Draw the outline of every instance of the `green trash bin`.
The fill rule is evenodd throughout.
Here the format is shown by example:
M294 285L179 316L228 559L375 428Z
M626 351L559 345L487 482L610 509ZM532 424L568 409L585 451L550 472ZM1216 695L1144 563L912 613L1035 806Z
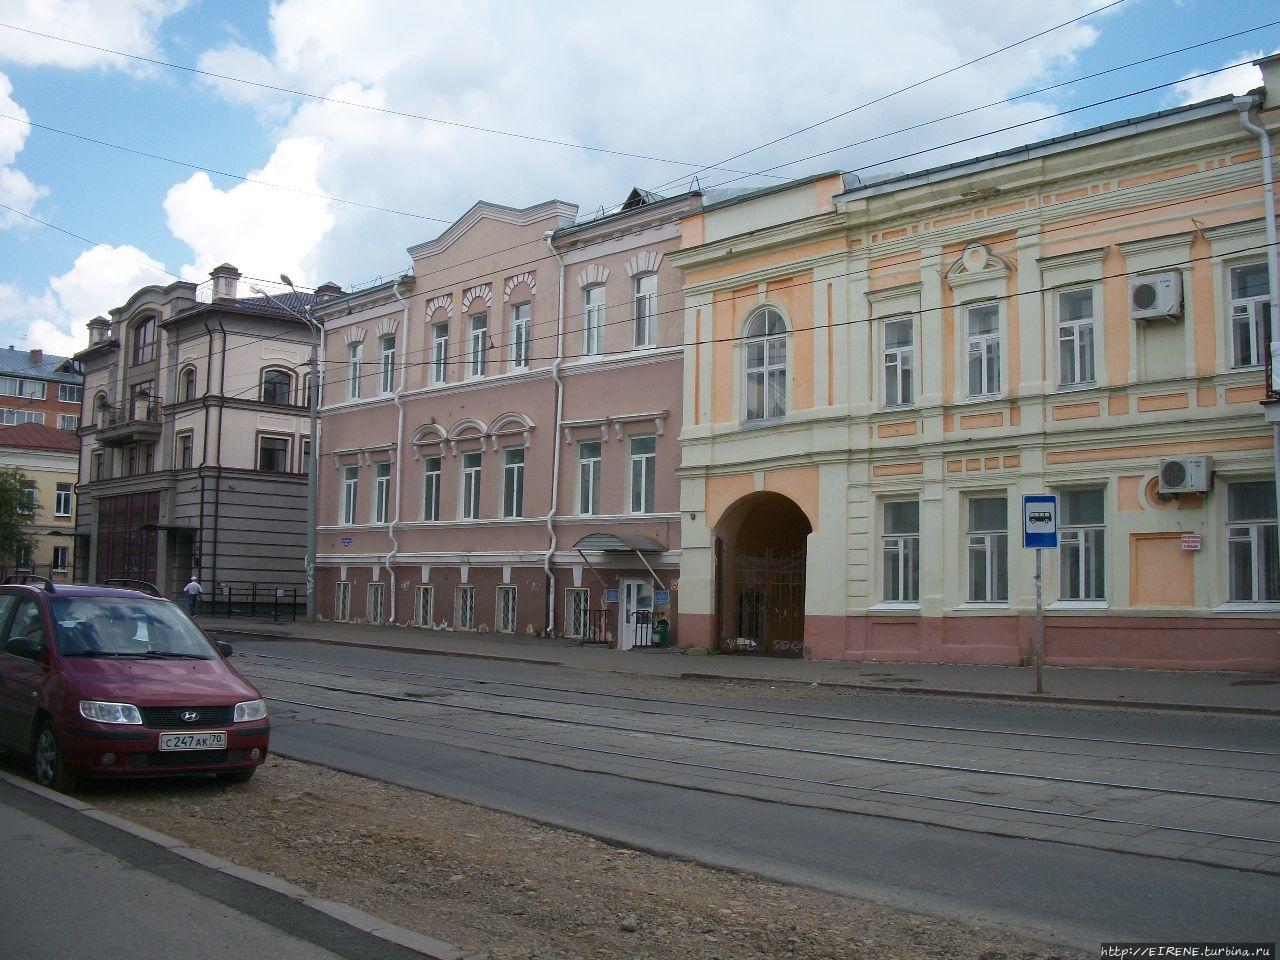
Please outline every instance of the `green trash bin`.
M659 647L664 647L668 645L669 639L670 621L664 616L660 616L654 621L653 630L653 645Z

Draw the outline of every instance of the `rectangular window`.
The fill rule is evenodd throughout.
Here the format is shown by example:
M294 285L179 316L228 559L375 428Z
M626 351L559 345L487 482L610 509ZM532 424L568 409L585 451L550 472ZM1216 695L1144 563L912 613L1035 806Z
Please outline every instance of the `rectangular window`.
M20 487L17 512L26 515L31 515L35 513L37 502L37 488L34 481L23 480Z
M94 451L92 459L92 479L96 481L101 480L108 479L106 469L106 460L104 451Z
M1267 263L1260 262L1232 268L1230 272L1232 359L1233 368L1262 366L1271 338L1271 323Z
M1000 391L1000 353L999 308L997 304L983 304L967 308L966 316L967 372L967 396L971 398L997 395Z
M514 634L517 629L517 588L513 585L502 585L497 588L496 607L497 605L496 616L497 632L507 634Z
M597 441L579 443L578 448L578 514L583 515L595 515L600 513L601 455L601 443Z
M358 466L353 465L344 467L342 494L342 522L346 524L354 524L356 520L356 508L358 492Z
M631 438L630 444L631 482L631 513L652 513L655 508L656 438L652 436Z
M347 374L348 399L356 399L360 398L361 381L362 343L350 343L348 347Z
M58 517L71 517L73 510L73 484L69 482L58 482L56 486L54 515Z
M914 403L913 381L914 353L914 320L911 316L886 320L883 326L884 350L884 377L885 387L884 402L886 407L908 406Z
M442 457L423 457L423 484L422 517L423 521L438 521L440 516L441 475Z
M23 573L30 573L34 571L32 549L30 544L22 544L16 547L15 554L15 566L16 572Z
M339 581L335 585L334 621L339 622L348 622L350 618L350 591L351 585L349 581Z
M587 637L589 622L589 590L582 588L567 588L566 593L566 604L565 608L564 633L566 637L581 639Z
M915 500L886 501L883 505L882 556L883 560L883 600L887 602L919 603L919 502Z
M157 420L154 398L153 383L149 381L144 383L135 384L130 389L129 414L131 420Z
M389 510L389 500L391 477L391 465L388 461L375 464L374 497L373 511L374 523L383 524L388 522Z
M464 453L462 465L462 500L460 513L463 519L478 519L480 514L481 452Z
M470 324L469 354L468 371L470 377L480 377L486 374L488 345L487 314L478 314L471 317Z
M58 419L58 429L72 431L78 430L80 423L80 416L71 414L59 414Z
M448 327L447 323L434 324L433 331L431 353L431 377L432 383L438 384L446 382L447 377L448 341Z
M59 384L59 402L80 403L82 400L82 394L83 390L80 385L72 384Z
M1105 599L1105 556L1104 493L1102 489L1063 490L1059 495L1059 537L1060 599L1101 601Z
M155 360L157 351L157 332L156 321L152 316L138 323L133 330L133 364L137 365L150 362Z
M42 400L46 398L46 382L38 380L31 380L6 376L0 378L0 395Z
M600 355L603 351L605 288L602 284L584 289L583 294L583 355Z
M309 475L311 471L312 449L311 439L308 437L302 439L301 444L301 461L299 465L300 472L305 475Z
M371 582L367 589L367 611L366 622L370 624L381 624L384 620L384 585L380 582Z
M265 472L284 473L289 472L289 441L285 438L263 436L259 438L258 463L258 469Z
M968 598L969 602L1002 603L1008 601L1008 542L1006 497L973 497L968 502L968 523L967 540L968 562Z
M464 585L455 587L455 600L454 625L456 629L471 630L475 629L474 587L469 585Z
M1280 602L1280 550L1277 543L1277 519L1274 481L1252 481L1227 484L1227 535L1230 600L1241 602Z
M514 305L512 312L512 322L511 364L513 368L528 368L530 359L530 344L531 304L527 303Z
M634 346L638 348L655 346L656 302L657 274L645 274L634 278L633 316L634 334Z
M1093 289L1087 288L1060 292L1058 296L1058 358L1060 387L1070 387L1092 384L1096 381L1094 350L1094 322Z
M0 408L0 423L7 425L19 425L27 423L45 424L45 413L24 409Z
M504 475L503 516L510 518L521 517L523 513L523 495L525 460L525 449L517 447L504 450Z
M380 392L385 394L394 392L395 384L395 363L396 345L394 335L388 335L381 338L380 343L380 371L379 384Z
M53 548L51 568L54 573L66 573L69 568L69 547L65 546L56 546Z
M421 627L430 627L434 626L433 617L434 613L433 592L433 586L420 584L415 589L414 625Z
M189 432L179 433L176 439L176 461L179 469L190 469L193 464L193 434Z

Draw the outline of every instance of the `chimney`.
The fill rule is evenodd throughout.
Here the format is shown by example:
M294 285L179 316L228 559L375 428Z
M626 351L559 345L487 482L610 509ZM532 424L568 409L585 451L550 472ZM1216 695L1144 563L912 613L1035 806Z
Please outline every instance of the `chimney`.
M34 348L30 350L30 360L33 365L40 365L43 361L43 351L39 348Z
M331 281L323 284L315 290L315 296L317 301L325 301L341 296L343 292L340 286Z
M238 298L238 282L242 276L236 267L227 262L213 269L210 274L213 285L213 302L235 302Z
M90 344L93 345L101 343L107 339L110 326L110 322L103 316L98 316L87 322Z

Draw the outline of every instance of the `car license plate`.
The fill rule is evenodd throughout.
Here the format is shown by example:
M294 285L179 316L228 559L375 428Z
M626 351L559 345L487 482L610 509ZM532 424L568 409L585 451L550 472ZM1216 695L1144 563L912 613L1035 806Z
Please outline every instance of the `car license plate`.
M159 738L159 751L212 750L226 749L227 737L226 732L194 732L175 734L161 734Z

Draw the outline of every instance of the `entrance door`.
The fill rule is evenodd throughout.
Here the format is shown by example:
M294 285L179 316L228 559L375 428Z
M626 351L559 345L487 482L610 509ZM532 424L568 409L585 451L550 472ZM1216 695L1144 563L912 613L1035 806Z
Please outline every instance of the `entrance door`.
M626 650L638 646L651 646L652 617L654 606L654 598L652 581L647 579L622 579L620 583L622 601L620 614L618 650Z

